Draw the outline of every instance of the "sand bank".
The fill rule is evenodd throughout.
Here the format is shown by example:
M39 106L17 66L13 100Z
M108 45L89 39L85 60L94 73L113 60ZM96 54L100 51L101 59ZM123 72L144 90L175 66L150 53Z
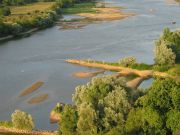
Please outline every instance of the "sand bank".
M29 104L36 104L40 103L44 101L48 98L49 95L46 93L45 94L41 94L37 96L33 97L29 100L28 101Z
M20 93L19 97L22 97L27 95L39 89L44 83L45 82L39 81L36 82L26 88Z
M106 71L103 70L102 71L90 72L77 72L73 74L73 76L81 78L85 78L97 76L98 74L102 74Z
M92 8L96 10L96 13L81 13L77 15L93 20L98 21L111 21L123 19L128 17L131 16L136 15L132 13L125 13L120 10L120 9L113 7L107 7L103 8Z

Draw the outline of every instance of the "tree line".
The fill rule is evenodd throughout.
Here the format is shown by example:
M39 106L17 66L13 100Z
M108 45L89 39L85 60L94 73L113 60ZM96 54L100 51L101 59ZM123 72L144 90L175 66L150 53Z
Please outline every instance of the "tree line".
M41 11L37 10L31 13L28 13L25 15L9 16L11 13L9 6L6 5L13 5L13 3L17 3L15 1L11 0L1 0L0 2L5 4L1 4L0 11L0 37L2 37L10 35L15 35L15 36L21 33L29 30L33 28L43 29L44 28L52 26L55 22L57 20L58 16L62 14L62 9L65 8L71 7L76 3L83 2L80 0L52 0L55 2L51 9L46 11ZM36 2L36 0L24 0L23 4L32 3L32 2ZM44 0L47 1L52 1L50 0ZM16 1L19 2L19 0ZM8 16L10 17L5 17ZM8 1L10 2L7 2Z

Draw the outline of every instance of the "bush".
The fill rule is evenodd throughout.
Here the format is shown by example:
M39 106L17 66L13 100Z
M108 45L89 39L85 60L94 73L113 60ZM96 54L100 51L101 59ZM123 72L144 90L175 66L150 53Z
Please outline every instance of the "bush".
M134 57L129 56L131 57L126 57L120 60L119 63L121 66L128 67L132 65L137 63L136 58Z
M158 65L154 65L153 68L153 70L163 72L167 71L173 66L171 66L165 65L167 66L163 65L165 66L161 65L162 66Z
M0 9L0 15L7 16L8 16L12 13L11 12L9 7L4 7Z
M17 128L18 129L32 130L34 127L34 123L32 117L32 116L25 112L18 110L17 110L11 115L12 119L13 127Z
M151 70L152 69L152 65L150 65L143 63L134 63L136 64L132 64L130 67L134 69L145 70Z
M180 45L179 47L180 41L180 32L178 30L173 32L171 32L169 28L165 28L162 35L161 36L157 42L156 40L155 47L155 63L159 65L172 65L179 61L180 57Z
M0 126L6 127L9 128L13 127L13 125L11 121L0 121Z

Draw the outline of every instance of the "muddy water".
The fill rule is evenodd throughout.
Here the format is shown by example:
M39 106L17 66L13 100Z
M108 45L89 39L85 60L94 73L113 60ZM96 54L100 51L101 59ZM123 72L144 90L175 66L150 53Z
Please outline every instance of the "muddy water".
M59 25L36 33L29 37L21 39L15 40L0 44L0 120L6 120L10 119L10 114L16 109L20 109L31 113L35 120L36 124L36 128L45 129L52 129L56 128L55 125L50 125L48 120L49 112L58 101L63 102L71 103L71 97L75 86L86 83L89 79L81 78L76 78L71 75L75 72L82 71L93 71L96 69L90 69L65 63L64 60L69 58L80 59L88 59L88 58L107 61L115 61L125 56L135 56L140 62L153 63L153 40L157 39L164 27L169 27L172 29L180 28L180 6L166 3L165 0L115 0L107 2L113 2L113 5L128 7L123 11L137 13L137 15L123 20L116 21L98 24L91 24L81 29L59 30ZM42 81L46 83L41 88L26 96L19 98L18 96L22 90L37 81ZM49 95L47 100L39 104L33 105L27 103L30 98L46 92ZM176 24L171 24L172 21L176 21ZM150 83L146 82L144 85Z

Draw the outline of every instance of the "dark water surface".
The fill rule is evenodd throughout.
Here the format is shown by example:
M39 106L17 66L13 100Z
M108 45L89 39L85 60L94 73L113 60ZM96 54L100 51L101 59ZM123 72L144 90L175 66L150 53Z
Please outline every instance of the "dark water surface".
M36 33L29 37L17 40L13 40L5 43L0 43L0 120L5 120L9 119L12 112L16 109L20 109L29 112L34 117L36 124L36 128L45 129L54 129L55 126L49 124L48 116L50 111L58 101L63 102L71 103L71 97L74 92L75 86L86 83L89 79L75 78L72 75L73 72L94 70L65 63L64 60L70 58L85 59L89 58L98 60L113 61L119 60L121 58L127 56L135 56L140 62L153 63L153 47L154 40L158 38L164 27L169 27L172 29L180 28L180 6L176 5L168 5L165 0L112 0L113 5L126 7L125 11L137 13L137 15L123 20L98 24L89 25L82 29L70 30L59 30L58 26L53 27ZM45 85L35 92L23 98L18 98L19 93L26 87L38 80L45 81ZM49 93L49 99L44 102L37 105L31 105L27 104L27 100L36 95L42 93ZM172 21L177 21L175 25L171 24ZM147 81L144 85L149 83Z

